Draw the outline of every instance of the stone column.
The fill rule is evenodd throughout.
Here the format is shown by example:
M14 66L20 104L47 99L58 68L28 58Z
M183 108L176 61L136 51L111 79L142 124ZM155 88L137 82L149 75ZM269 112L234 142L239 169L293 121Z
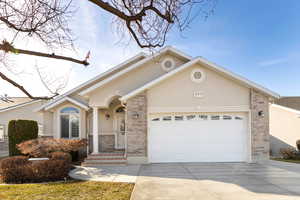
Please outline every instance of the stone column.
M127 154L128 158L133 157L140 158L140 159L137 160L141 160L141 158L145 159L147 155L147 96L145 92L144 92L128 100L126 104L126 138Z
M252 161L255 162L264 161L269 159L270 144L269 143L269 101L268 97L259 92L256 91L252 89L251 92L251 147L252 151L251 153L252 157ZM261 112L261 115L259 115L259 112Z
M93 154L98 154L99 152L99 140L98 129L99 131L98 126L98 109L97 107L93 107Z

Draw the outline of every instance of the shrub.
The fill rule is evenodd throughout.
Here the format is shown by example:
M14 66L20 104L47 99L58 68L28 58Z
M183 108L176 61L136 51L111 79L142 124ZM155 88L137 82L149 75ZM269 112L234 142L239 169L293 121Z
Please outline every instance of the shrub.
M280 151L280 153L284 159L295 159L299 158L299 155L296 149L294 148L281 148Z
M34 139L38 137L38 125L36 121L28 120L11 120L9 123L8 128L9 148L9 154L10 156L21 155L21 153L16 147L16 145L25 141L28 140Z
M63 160L69 163L71 163L72 159L70 154L69 153L61 152L54 152L50 154L49 158L52 160Z
M27 158L18 156L12 157L7 158L0 161L0 173L2 181L9 183L16 183L37 182L54 181L58 180L62 180L67 177L68 177L68 173L70 169L70 163L66 155L62 156L62 155L58 156L56 153L53 158L49 160L39 161L28 161Z
M20 151L24 154L28 154L32 157L48 157L50 153L55 152L61 151L62 152L66 152L77 151L87 145L87 140L85 139L77 139L75 140L63 139L43 138L40 138L32 140L26 141L18 145L17 146Z
M296 143L297 148L300 153L300 140L297 140Z

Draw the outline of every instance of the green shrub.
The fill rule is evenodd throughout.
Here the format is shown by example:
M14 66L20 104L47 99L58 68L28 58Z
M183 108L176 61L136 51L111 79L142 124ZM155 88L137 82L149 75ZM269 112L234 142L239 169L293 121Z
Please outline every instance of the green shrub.
M36 139L38 136L38 124L36 121L28 120L11 120L9 123L8 128L9 148L9 154L10 156L21 155L21 152L17 149L16 145L23 142L27 140Z
M66 160L56 154L55 158L49 160L37 161L28 161L26 157L20 156L9 157L4 159L0 161L0 176L3 182L8 183L26 183L43 182L52 181L63 180L68 177L68 175L70 168L70 161L67 159ZM64 158L68 158L65 154Z

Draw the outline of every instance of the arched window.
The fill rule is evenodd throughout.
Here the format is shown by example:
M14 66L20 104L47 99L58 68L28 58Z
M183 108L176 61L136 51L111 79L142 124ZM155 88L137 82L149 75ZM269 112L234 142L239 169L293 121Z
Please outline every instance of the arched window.
M66 107L60 110L60 128L61 138L68 138L72 139L75 138L79 138L80 127L79 126L80 118L80 114L78 109L73 107Z

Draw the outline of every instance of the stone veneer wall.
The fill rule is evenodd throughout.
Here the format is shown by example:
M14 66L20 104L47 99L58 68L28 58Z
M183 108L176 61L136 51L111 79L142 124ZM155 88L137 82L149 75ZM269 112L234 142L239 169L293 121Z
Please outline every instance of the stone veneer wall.
M144 92L128 100L126 106L126 124L127 146L127 156L130 157L143 157L147 156L147 96L146 92ZM138 119L133 116L137 114L138 114Z
M257 162L267 160L269 159L270 144L269 141L269 101L268 97L254 90L251 90L250 98L251 100L251 128L252 148L251 146L252 152L252 160L253 162ZM259 117L258 112L263 110L264 116L260 116Z
M99 135L99 151L102 152L109 151L113 151L115 148L115 136L113 135ZM91 135L89 135L89 153L92 153L93 151L93 136Z

